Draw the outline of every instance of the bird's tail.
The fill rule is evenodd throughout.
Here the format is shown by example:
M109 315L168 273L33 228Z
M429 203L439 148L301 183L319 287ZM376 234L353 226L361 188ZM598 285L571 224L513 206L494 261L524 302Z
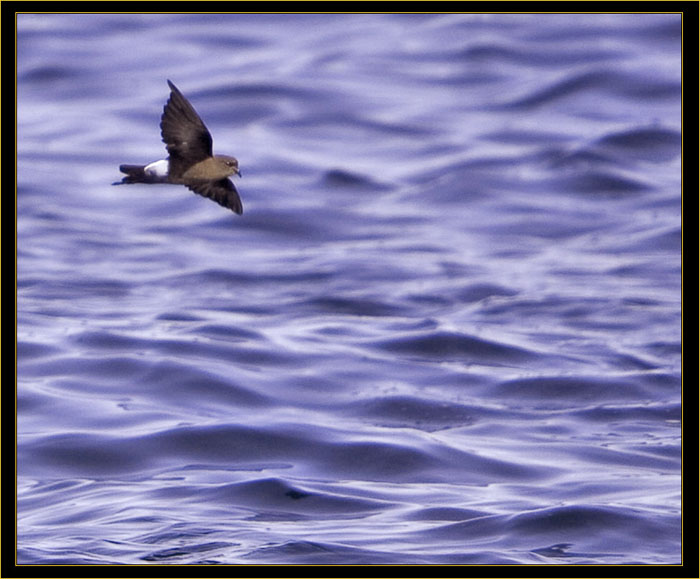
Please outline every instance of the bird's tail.
M133 183L148 182L148 177L144 170L146 165L137 165L123 164L119 166L119 171L127 175L120 181L114 182L113 185Z
M118 167L121 172L126 174L121 181L117 181L112 185L135 183L160 183L167 182L167 180L161 176L145 171L146 165L139 165L123 164Z

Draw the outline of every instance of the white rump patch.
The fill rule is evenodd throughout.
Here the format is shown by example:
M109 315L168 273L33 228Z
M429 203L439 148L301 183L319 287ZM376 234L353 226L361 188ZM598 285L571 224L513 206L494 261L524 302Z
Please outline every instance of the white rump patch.
M148 175L158 177L167 177L168 173L168 160L164 159L151 163L144 167L144 172Z

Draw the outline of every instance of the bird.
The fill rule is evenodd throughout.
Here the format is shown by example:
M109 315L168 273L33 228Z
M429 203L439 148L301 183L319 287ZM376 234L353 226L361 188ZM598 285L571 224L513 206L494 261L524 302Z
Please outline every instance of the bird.
M162 139L169 154L168 158L150 163L146 165L126 164L119 165L119 170L127 175L113 185L138 183L149 184L160 183L181 184L198 194L208 198L240 215L243 211L242 202L234 184L228 177L235 175L241 176L238 161L235 157L224 155L213 155L213 140L209 131L192 105L171 81L166 80L171 92L164 108L160 124Z

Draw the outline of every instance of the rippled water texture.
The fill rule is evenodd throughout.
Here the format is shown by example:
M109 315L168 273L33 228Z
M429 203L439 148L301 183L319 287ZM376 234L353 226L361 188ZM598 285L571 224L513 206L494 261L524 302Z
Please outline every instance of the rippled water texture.
M137 15L27 14L18 16L18 562L23 563L374 563L679 564L680 554L681 362L680 15ZM194 104L213 134L215 151L238 156L244 178L236 181L245 206L242 218L176 185L113 186L120 163L146 163L165 156L158 123L168 92L170 78Z

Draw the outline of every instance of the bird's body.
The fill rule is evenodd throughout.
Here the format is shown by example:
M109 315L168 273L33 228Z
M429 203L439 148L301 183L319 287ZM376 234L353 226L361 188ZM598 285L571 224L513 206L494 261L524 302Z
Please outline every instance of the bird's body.
M209 198L239 214L242 214L242 203L234 185L228 177L240 173L237 160L233 157L224 155L213 155L212 138L208 130L193 107L172 82L167 80L172 93L165 106L161 121L161 132L163 141L169 154L169 158L144 165L122 164L118 169L127 175L117 184L128 183L160 183L183 184L196 193Z

